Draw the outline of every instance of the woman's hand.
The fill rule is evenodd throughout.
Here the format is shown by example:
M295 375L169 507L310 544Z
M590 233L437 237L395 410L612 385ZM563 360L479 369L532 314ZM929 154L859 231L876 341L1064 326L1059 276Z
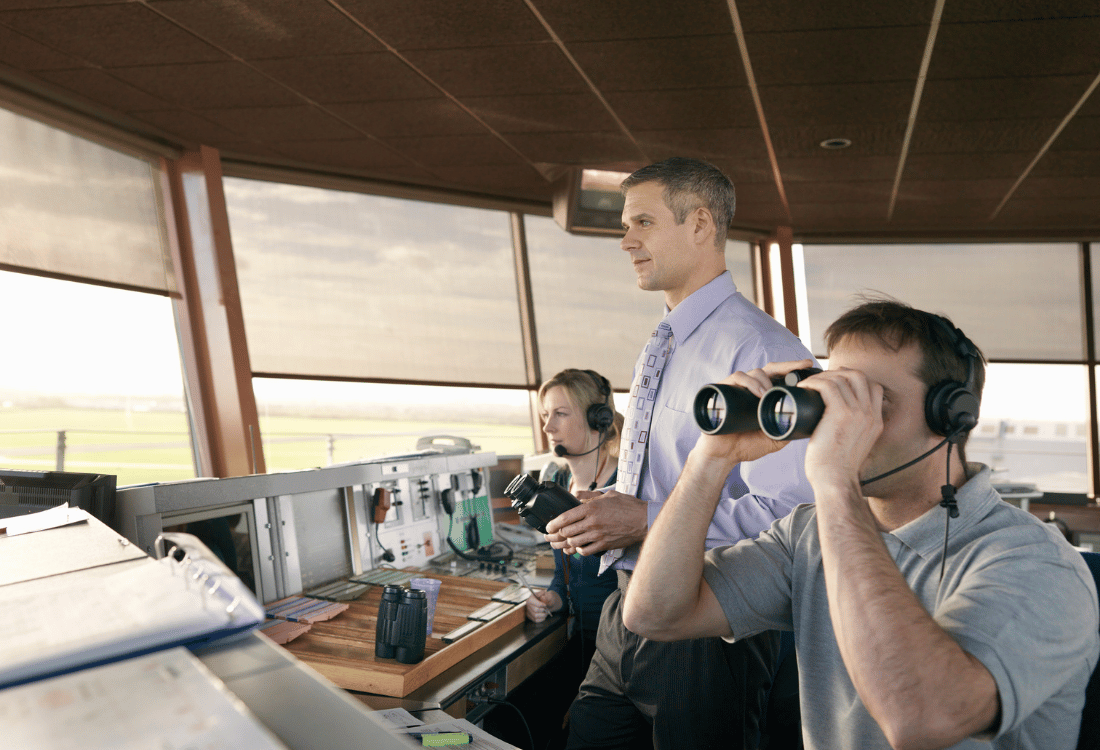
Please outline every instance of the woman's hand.
M551 614L562 608L563 603L558 593L548 590L536 590L526 601L526 616L528 620L538 623L542 622Z

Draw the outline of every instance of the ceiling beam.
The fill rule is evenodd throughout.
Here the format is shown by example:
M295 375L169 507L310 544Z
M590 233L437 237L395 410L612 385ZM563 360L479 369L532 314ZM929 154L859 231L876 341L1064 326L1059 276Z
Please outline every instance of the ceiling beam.
M887 221L891 220L894 212L911 141L914 130L933 51L942 17L945 0L936 0L925 46L911 104L906 130L903 140L889 202L887 213Z
M1047 153L1054 142L1100 84L1100 74L1098 74L1087 88L1083 94L1059 124L1031 161L1016 180L991 214L989 220L994 221L1001 211L1033 169L1042 157Z
M761 129L776 188L788 222L793 221L789 203L784 186L774 147L771 138L748 50L745 36L736 4L736 0L727 0L728 6L745 72L757 116Z

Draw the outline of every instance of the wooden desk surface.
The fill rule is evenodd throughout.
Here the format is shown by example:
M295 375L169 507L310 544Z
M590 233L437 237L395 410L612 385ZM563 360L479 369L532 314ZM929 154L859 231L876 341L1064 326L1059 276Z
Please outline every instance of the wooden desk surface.
M444 644L440 637L467 623L467 615L489 603L493 595L507 587L507 583L424 573L423 577L438 578L442 583L437 602L432 636L427 639L424 659L416 664L403 664L393 659L376 658L374 652L377 613L382 591L382 586L372 586L342 613L330 621L314 623L311 630L286 645L288 650L339 686L349 690L399 697L403 697L468 656L524 622L524 604L515 605L506 613L452 644Z

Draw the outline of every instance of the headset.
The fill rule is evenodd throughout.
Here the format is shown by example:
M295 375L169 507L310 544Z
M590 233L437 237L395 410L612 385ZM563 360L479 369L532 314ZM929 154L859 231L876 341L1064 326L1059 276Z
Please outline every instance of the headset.
M932 319L946 332L958 357L967 362L967 374L965 384L954 381L943 381L930 388L925 400L925 414L927 423L933 432L956 443L961 442L967 433L976 426L979 414L980 400L976 393L977 387L975 380L975 361L981 358L976 347L961 331L942 316L933 315Z
M592 370L580 370L589 376L598 388L603 401L595 403L589 406L586 412L586 421L591 430L598 431L599 439L596 447L580 454L569 453L563 445L556 446L553 453L560 457L579 457L595 452L602 446L613 423L615 414L614 410L610 405L612 393L610 383L606 378Z
M614 409L610 406L612 390L609 381L594 370L583 370L596 384L604 401L595 403L589 406L586 413L587 423L592 430L602 433L608 431L614 422Z
M977 423L980 403L975 378L975 361L981 358L977 348L961 331L941 316L931 315L932 320L950 336L956 356L967 361L967 378L965 384L949 380L938 383L930 388L925 400L925 419L930 429L944 439L931 449L909 462L871 478L860 481L861 487L901 471L923 460L948 444L948 463L950 459L950 445L961 443ZM949 505L945 505L952 513L952 517L957 517L957 509Z

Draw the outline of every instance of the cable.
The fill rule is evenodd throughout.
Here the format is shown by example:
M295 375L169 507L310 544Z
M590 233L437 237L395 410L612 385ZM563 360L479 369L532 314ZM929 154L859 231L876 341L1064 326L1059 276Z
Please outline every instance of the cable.
M458 548L451 536L453 529L454 513L448 513L449 523L447 537L447 542L455 554L462 558L470 561L503 563L511 560L515 554L512 547L501 541L494 541L486 547L478 547L470 554ZM499 547L503 550L494 551L494 547Z
M953 435L948 437L927 452L908 462L889 471L866 480L861 480L859 485L864 486L868 484L892 475L905 469L915 464L931 455L950 441L957 433L953 433Z
M527 721L520 709L509 701L490 697L486 699L488 703L496 705L504 705L509 707L515 711L519 716L523 724L529 739L529 746L531 750L535 750L535 746L534 739Z
M394 562L396 558L393 552L382 545L379 535L379 524L375 523L374 526L376 541L381 551L381 556L384 561L389 562Z
M939 506L946 508L944 543L941 561L940 583L944 575L948 548L949 523L951 518L957 518L959 514L957 503L955 499L955 489L950 480L950 467L951 445L949 442L947 453L946 476L946 482L941 488L942 499Z

